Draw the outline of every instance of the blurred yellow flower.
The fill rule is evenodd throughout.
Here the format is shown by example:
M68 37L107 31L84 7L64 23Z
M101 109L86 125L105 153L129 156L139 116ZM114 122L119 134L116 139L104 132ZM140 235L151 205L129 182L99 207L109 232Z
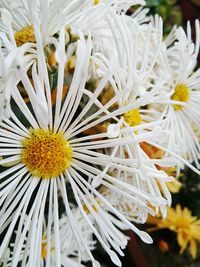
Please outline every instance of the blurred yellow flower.
M182 186L182 183L175 178L173 181L169 182L166 183L167 186L169 191L172 193L178 193L180 190Z
M174 208L169 207L167 217L165 218L166 219L149 217L148 222L148 223L156 225L157 226L149 229L151 231L163 229L168 229L176 233L177 233L177 241L179 245L181 248L180 253L184 252L188 245L190 245L190 253L193 259L196 258L197 252L197 243L200 242L200 219L194 216L192 216L191 211L187 208L183 208L182 210L180 205L178 205Z

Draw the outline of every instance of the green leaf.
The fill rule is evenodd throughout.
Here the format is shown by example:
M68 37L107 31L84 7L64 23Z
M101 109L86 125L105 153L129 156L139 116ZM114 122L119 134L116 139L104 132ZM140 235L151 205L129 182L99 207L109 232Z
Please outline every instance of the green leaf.
M147 0L146 6L149 7L156 7L160 5L161 1L162 0Z

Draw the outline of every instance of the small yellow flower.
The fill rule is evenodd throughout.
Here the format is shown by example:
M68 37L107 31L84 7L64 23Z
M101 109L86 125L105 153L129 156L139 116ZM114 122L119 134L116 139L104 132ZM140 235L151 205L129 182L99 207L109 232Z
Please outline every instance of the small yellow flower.
M191 211L187 208L183 208L182 210L180 205L178 205L174 208L169 207L167 217L165 218L166 219L149 217L148 222L148 223L156 225L156 227L150 228L151 231L163 229L168 229L176 233L177 235L177 241L181 249L180 250L181 255L184 252L188 245L190 245L190 253L193 259L195 259L197 254L197 243L200 242L200 219L194 216L192 216Z

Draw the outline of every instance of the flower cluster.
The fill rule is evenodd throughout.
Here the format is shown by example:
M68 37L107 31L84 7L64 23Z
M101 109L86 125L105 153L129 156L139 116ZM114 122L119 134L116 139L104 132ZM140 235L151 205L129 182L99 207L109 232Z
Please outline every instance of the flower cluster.
M196 22L197 39L194 44L191 38L191 31L189 23L186 34L181 27L175 28L164 40L162 20L159 16L149 17L145 8L139 7L131 16L125 15L131 6L145 5L145 0L105 0L99 1L83 0L2 0L0 4L0 169L0 261L6 266L16 267L55 266L79 266L90 260L93 267L100 266L92 254L97 240L117 266L122 266L117 254L122 255L128 239L122 231L131 228L145 243L152 243L151 236L136 227L134 223L145 223L149 215L155 216L159 211L164 218L167 213L167 207L171 205L171 196L167 184L175 178L165 168L175 168L178 172L186 165L199 174L200 146L198 142L200 127L200 70L195 71L200 41L199 22ZM145 149L146 145L163 152L158 157L151 157ZM196 167L192 166L195 161Z
M157 225L153 228L149 229L154 230L168 229L176 233L177 235L177 241L179 245L181 248L180 253L183 253L186 249L189 244L190 246L190 253L193 258L196 258L197 252L197 243L200 242L200 220L196 217L191 215L191 211L186 208L181 209L180 205L178 205L174 208L169 207L167 217L163 220L159 218L149 218L149 223L152 224Z

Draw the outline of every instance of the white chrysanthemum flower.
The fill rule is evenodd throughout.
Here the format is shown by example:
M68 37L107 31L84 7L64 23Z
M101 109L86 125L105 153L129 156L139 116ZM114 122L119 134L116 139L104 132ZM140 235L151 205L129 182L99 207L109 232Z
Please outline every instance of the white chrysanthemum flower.
M0 4L0 29L1 31L0 36L2 51L5 55L9 53L15 53L16 46L23 46L24 54L35 54L36 45L35 43L40 30L42 34L42 43L37 39L37 46L45 45L52 41L52 36L57 33L60 28L65 25L66 27L66 43L70 40L77 37L76 33L81 29L87 37L88 31L92 32L92 38L95 44L93 47L93 51L97 51L96 46L101 48L101 52L106 53L107 47L113 52L113 48L109 44L110 39L113 39L112 30L109 30L109 37L105 34L99 35L100 32L104 32L110 28L109 17L109 11L116 14L116 10L125 9L134 4L144 4L142 0L124 1L120 3L117 1L102 1L101 4L94 6L91 0L88 0L83 2L79 0L72 2L59 0L60 1L32 1L28 2L20 0L14 2L12 1L3 0ZM10 89L4 90L10 86L4 85L1 79L1 85L0 90L1 96L1 107L5 106L4 102L6 102L6 111L4 107L0 114L6 113L9 117L8 113L10 94ZM17 59L21 57L17 53L15 57ZM2 60L1 65L4 66L5 62ZM70 37L67 30L69 27ZM103 47L103 42L107 41ZM4 76L6 75L4 67ZM71 50L73 53L73 46Z
M96 242L93 238L93 232L91 228L83 217L79 208L72 208L72 214L71 212L72 217L63 216L60 220L59 225L60 225L60 229L61 243L62 244L61 248L62 262L67 262L69 258L65 256L69 255L75 257L77 257L79 263L84 262L86 262L90 260L87 250L93 251L95 248ZM73 219L71 220L75 219L76 225L74 225L73 230L70 220ZM87 213L89 211L88 210L85 205L83 207ZM68 241L71 240L70 242Z
M123 57L126 63L125 65L129 66L128 71L123 73L126 78L128 79L122 78L118 75L121 79L121 84L117 87L124 91L122 105L133 102L138 97L145 100L142 105L148 105L148 110L138 106L139 110L133 110L132 115L132 123L139 123L150 122L149 127L154 121L155 125L161 123L160 127L170 133L168 136L171 141L173 138L174 131L168 126L172 124L172 118L165 113L161 114L163 104L170 103L172 108L174 104L185 104L182 102L175 102L167 98L172 96L174 87L169 84L169 81L176 80L175 85L177 82L177 77L180 77L180 69L182 56L180 56L181 51L185 51L185 58L190 58L190 74L196 64L199 44L199 38L197 37L196 46L187 43L187 38L181 35L186 33L181 29L179 29L177 35L175 28L167 41L168 46L176 39L184 40L182 50L180 50L180 46L177 41L174 47L170 46L169 51L166 50L166 46L163 42L162 38L163 34L162 25L162 20L158 15L153 18L151 18L151 23L145 26L141 25L138 35L130 37L129 31L126 31L127 41L128 39L126 46L130 48L136 43L137 50L134 55L128 51L133 51L136 49L126 49L127 55L124 52ZM168 152L165 156L170 156L172 165L173 157L177 160L174 163L180 166L184 163L198 173L200 173L180 156L185 156L178 151L179 142L173 143L173 147L166 147L166 142L163 138L161 139L157 138L157 140L151 140L152 145L156 146ZM193 82L198 91L199 70L190 76L189 83ZM193 118L193 124L198 130L198 117L195 123ZM199 147L197 138L194 143ZM188 144L190 147L194 134L193 136ZM175 64L179 64L179 68L175 68ZM197 78L195 83L192 77ZM131 39L135 39L133 43L130 42ZM188 35L190 32L190 28L188 28ZM122 83L124 79L127 83ZM131 113L129 113L129 123ZM180 149L184 149L182 144ZM196 106L196 112L199 106ZM197 28L197 36L199 31ZM167 89L166 83L168 83L168 87ZM169 65L170 67L170 75L169 72ZM145 128L148 129L148 124ZM180 128L176 130L179 132ZM123 27L127 30L127 27ZM191 127L189 129L191 132Z
M79 245L80 260L86 261L90 260L80 238L79 232L85 232L86 236L83 236L89 246L90 243L90 250L94 250L94 242L92 239L92 232L98 239L100 236L103 241L104 239L104 247L111 257L115 264L120 265L120 262L116 255L113 253L112 248L114 248L121 256L125 256L122 250L126 247L128 238L119 230L129 229L126 223L111 214L113 213L112 208L106 205L97 197L91 198L87 191L87 194L83 194L79 196L84 204L82 208L73 211L73 216L77 222L76 226L74 227L74 231L77 233L74 242L76 247L76 241ZM61 232L65 233L69 233L70 224L70 220L66 221L66 218L64 218L63 223L61 227ZM68 248L68 242L63 240ZM99 192L103 195L105 194L102 191ZM106 198L104 196L104 201Z
M121 138L128 137L134 140L138 139L138 142L133 142L124 146L116 145L112 151L111 156L118 157L123 161L129 162L128 166L119 168L116 172L113 166L108 164L104 170L106 173L109 168L115 173L116 180L126 181L129 185L134 185L147 195L154 195L155 198L160 198L161 201L156 203L149 201L153 206L160 207L164 216L166 213L166 198L169 206L171 203L171 196L165 184L165 183L171 179L165 172L161 172L156 168L155 164L162 166L172 166L176 164L174 159L169 157L162 159L150 159L140 146L143 138L146 138L146 142L154 142L162 145L167 137L167 132L162 131L163 123L162 119L157 119L157 111L153 110L149 110L143 107L154 101L156 97L156 91L161 88L161 84L154 84L153 79L154 75L153 68L156 63L162 43L162 19L158 20L157 26L151 25L145 27L138 25L141 29L134 35L132 34L129 21L129 28L126 27L126 21L124 16L124 28L127 38L123 40L123 32L117 29L118 35L123 42L125 49L121 49L121 56L122 60L120 63L123 67L119 66L119 71L114 74L115 79L118 85L112 89L116 94L122 94L118 104L122 109L132 104L132 110L123 113L117 122L108 126L108 133L110 138ZM135 196L135 200L124 195L124 201L130 207L135 207L134 209L137 213L132 220L145 222L147 218L149 211L146 205L146 200L141 196ZM99 178L99 184L96 180L97 185L104 182ZM118 198L122 198L123 192ZM121 47L123 48L121 41L120 43ZM153 93L150 92L153 87ZM122 68L123 72L119 73ZM120 53L120 49L117 51Z
M189 22L187 28L187 35L181 27L174 29L166 41L166 43L169 47L161 53L159 61L159 68L155 71L159 71L160 77L164 77L165 83L163 90L160 91L160 98L162 98L159 109L163 108L162 117L167 119L164 128L170 132L169 138L167 144L167 149L183 157L191 163L194 162L199 169L200 166L198 162L200 158L200 147L198 137L199 139L200 127L200 108L199 104L200 98L200 69L195 70L200 43L200 31L199 22L196 20L196 43L194 44L191 38L191 28Z
M117 266L121 264L115 251L122 255L128 239L119 230L130 229L140 236L142 240L148 243L152 242L150 236L133 225L130 221L141 222L146 221L148 214L155 214L151 207L160 208L162 213L166 215L166 205L171 203L171 196L165 183L172 179L163 171L159 171L155 165L167 166L172 164L171 158L157 159L150 159L142 149L139 143L155 141L162 144L166 131L162 129L163 117L156 122L150 111L146 111L142 107L153 102L162 84L154 84L153 79L157 78L154 68L162 48L162 32L160 19L153 26L145 25L146 20L143 12L138 18L134 17L129 19L125 15L121 15L117 12L128 8L127 3L134 3L143 1L122 1L112 0L111 6L115 7L113 12L107 1L99 5L95 5L88 1L65 1L68 8L62 8L63 15L68 16L68 21L57 25L44 23L44 29L39 27L45 16L38 17L41 21L36 19L31 34L34 39L29 42L36 42L34 53L23 50L29 46L23 45L13 51L25 51L17 60L14 70L14 78L10 82L13 88L9 96L14 102L10 109L10 118L3 117L0 127L0 163L4 168L0 175L0 232L2 239L0 246L0 258L7 249L14 232L16 231L10 267L16 267L22 259L22 267L28 263L28 267L43 266L44 260L49 267L52 257L54 266L59 267L64 263L71 264L67 251L74 251L79 261L90 259L94 267L99 265L92 255L93 245L92 232ZM9 12L3 9L4 26L8 24L10 40L4 34L2 39L8 45L15 46L16 39L10 22L17 17L15 13L10 16ZM64 1L38 1L34 8L43 8L42 13L55 12L57 18L57 12L63 2ZM74 25L73 31L77 34L75 43L66 42L66 25ZM95 13L101 9L109 9L100 23L95 25ZM78 207L77 210L71 209L68 198L72 196ZM48 56L49 50L53 56L54 68L50 69ZM100 35L107 26L102 46L98 47ZM60 205L64 207L67 217L60 218ZM66 242L64 233L75 240L69 244ZM23 19L28 15L26 6L22 6ZM130 214L123 208L127 205L135 210ZM41 259L41 251L43 247L46 260ZM130 28L137 25L134 35ZM74 58L71 70L68 62ZM69 15L73 9L80 13ZM110 194L101 191L103 186ZM47 225L44 230L44 219L47 219ZM93 22L92 33L88 30ZM123 201L122 205L118 205L121 197ZM43 29L47 35L41 36ZM94 75L97 81L91 82ZM32 27L29 20L27 27ZM9 55L1 57L6 60ZM85 12L86 5L90 8ZM112 200L114 194L118 196ZM25 3L23 0L16 3ZM46 41L49 45L44 47ZM79 20L77 14L81 14ZM56 37L50 37L55 33Z
M47 229L51 228L54 224L55 253L56 257L55 262L57 267L61 266L61 253L59 229L58 194L60 191L64 205L72 227L77 224L71 213L68 201L68 192L73 192L74 198L83 216L93 231L98 240L116 264L121 265L118 257L108 244L94 228L88 214L82 206L86 205L91 212L91 204L96 206L101 217L101 229L111 228L113 233L117 231L114 223L110 222L98 204L96 198L129 228L139 235L146 242L151 244L152 240L147 233L139 230L132 224L97 191L93 186L99 178L104 182L106 187L113 189L120 187L116 190L122 193L126 191L128 197L140 196L145 207L149 203L156 204L164 201L161 195L152 193L125 182L117 179L108 174L110 168L135 172L139 176L140 168L131 169L135 166L135 160L131 158L128 160L119 158L114 151L111 156L103 151L140 142L153 137L156 133L155 131L139 136L125 135L133 129L129 128L120 129L124 133L123 137L108 139L109 135L105 129L104 133L87 135L86 131L110 120L119 121L117 117L134 108L134 104L119 108L112 111L108 109L120 99L121 93L117 94L108 104L102 105L98 98L109 81L115 66L110 64L105 75L98 82L94 90L87 89L88 73L92 49L92 42L90 36L86 41L80 33L77 44L75 69L68 89L64 86L65 72L65 65L68 60L68 55L65 51L65 32L64 27L59 34L59 40L54 42L56 46L55 56L57 60L57 84L52 84L45 61L45 56L42 49L37 50L37 60L29 71L20 67L17 74L21 82L14 88L12 97L16 104L16 108L12 110L10 119L6 119L1 123L0 136L0 144L1 150L0 154L3 158L0 162L6 169L0 173L1 182L0 203L1 208L0 233L7 230L2 240L0 248L0 257L4 253L15 230L20 229L14 245L15 249L12 258L12 267L16 267L27 235L29 236L29 244L30 252L29 257L30 267L35 266L40 261L42 241L42 229L44 217L44 210L48 209ZM98 266L89 249L86 250L94 266ZM118 249L109 237L109 243L114 249ZM27 214L28 218L24 228L21 227ZM47 239L51 240L50 234L47 230ZM52 86L56 86L56 91L52 91ZM90 206L84 194L89 198Z
M119 186L120 186L120 180L125 182L129 185L137 187L141 194L136 194L134 198L126 196L126 192L120 194L124 197L124 202L126 202L128 206L135 206L135 210L137 210L137 215L135 214L136 220L132 219L132 221L140 221L144 223L147 220L148 214L153 212L148 208L147 202L158 209L159 207L164 217L166 214L166 208L167 204L171 206L171 195L165 183L174 179L168 176L164 171L159 171L155 165L163 167L166 166L173 166L174 163L171 158L157 159L151 159L144 151L140 145L143 142L151 143L151 141L155 139L157 131L160 135L157 135L157 139L162 139L162 135L165 134L159 127L153 127L156 128L152 131L147 123L139 126L135 126L131 127L127 125L124 127L127 129L132 129L132 135L131 132L123 134L123 132L120 133L119 138L123 138L125 136L129 136L129 138L140 137L146 136L146 140L136 143L128 144L124 147L116 145L115 149L113 152L112 156L118 155L122 162L124 161L128 161L129 165L125 167L120 167L117 171L113 168L116 174L115 177ZM135 134L134 132L139 131L141 126L146 127L152 132L152 136L144 133ZM102 184L113 190L117 192L118 190L107 184L103 180ZM146 197L143 197L145 193ZM148 196L149 200L146 200Z
M39 23L42 36L43 45L49 43L51 37L55 34L64 26L69 27L75 30L80 29L84 32L90 30L101 21L102 26L104 23L102 20L105 10L110 7L117 12L122 10L127 11L130 6L140 4L142 5L146 2L142 0L111 1L77 0L72 1L68 0L44 0L28 1L18 0L14 1L8 0L2 0L0 4L0 31L8 35L11 42L15 45L20 46L26 42L34 43L36 40L34 25Z
M78 267L85 267L80 263L83 261L87 261L90 259L86 250L85 247L91 251L95 249L96 241L93 240L92 231L90 227L80 214L80 210L73 208L72 210L73 216L76 220L76 229L72 229L69 219L66 215L63 215L59 221L59 226L60 230L59 234L60 238L61 262L61 266ZM38 259L37 266L45 266L56 267L56 255L55 250L54 229L47 228L46 221L43 225L43 233L41 246L40 251L40 259ZM30 254L30 248L31 236L29 235L25 238L23 248L20 254L19 261L20 266L24 266L28 267L31 265L29 256ZM6 267L10 267L12 263L12 260L16 252L15 243L12 243L7 251L3 261L7 263ZM21 232L19 228L16 232L16 239L21 239ZM25 219L22 229L25 227L28 222L28 215ZM82 245L84 239L84 248ZM73 234L75 230L76 234Z
M39 23L42 36L43 44L49 43L49 38L56 34L64 25L69 26L78 19L82 15L82 11L92 6L91 0L82 1L80 0L76 0L72 1L68 0L46 0L26 1L20 0L14 1L6 0L2 0L0 4L0 12L1 16L0 25L0 30L5 33L9 36L11 41L18 46L28 42L34 43L36 41L35 38L34 27L35 23Z

